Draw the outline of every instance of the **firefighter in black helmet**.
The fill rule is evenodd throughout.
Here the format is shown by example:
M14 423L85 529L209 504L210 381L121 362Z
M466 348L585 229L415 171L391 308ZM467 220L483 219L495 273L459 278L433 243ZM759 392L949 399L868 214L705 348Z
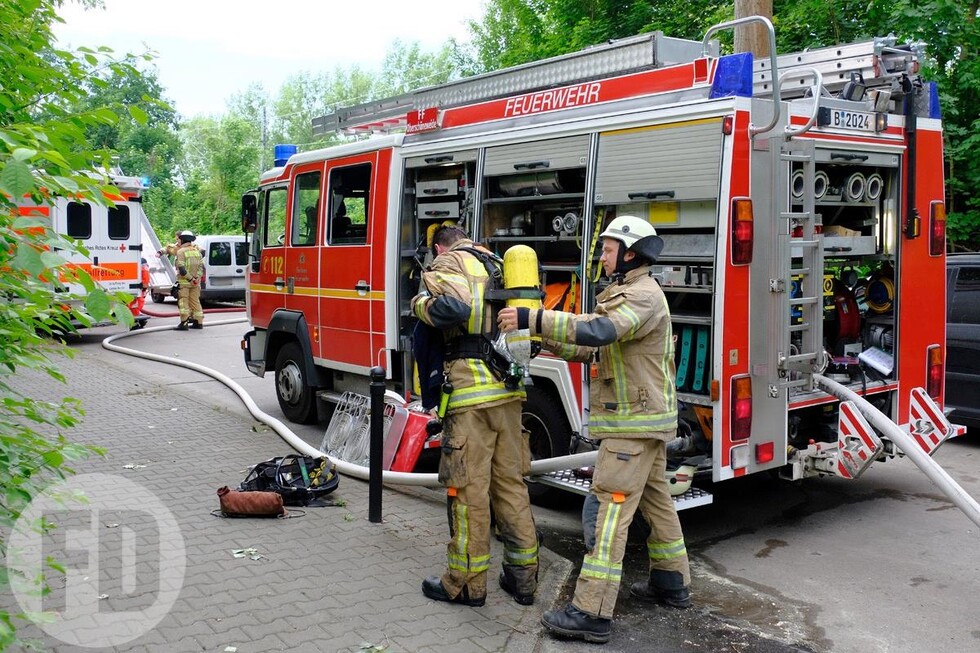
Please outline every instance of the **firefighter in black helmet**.
M192 231L186 230L178 234L180 244L177 249L175 263L177 269L178 295L178 306L180 321L176 329L183 331L189 328L199 329L203 328L204 315L200 300L201 290L201 279L203 275L203 258L200 249L192 242L197 238Z

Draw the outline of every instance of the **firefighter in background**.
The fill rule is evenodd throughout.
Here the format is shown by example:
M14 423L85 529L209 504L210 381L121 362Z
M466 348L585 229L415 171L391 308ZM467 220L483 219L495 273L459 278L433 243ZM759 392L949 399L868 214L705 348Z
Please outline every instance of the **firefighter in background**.
M432 237L437 256L423 276L420 293L412 300L413 314L427 324L442 329L445 339L444 427L439 472L439 481L446 486L451 539L447 547L448 569L440 576L428 576L422 583L423 594L431 599L473 606L484 606L487 590L487 577L490 566L491 500L504 548L504 561L498 584L521 605L532 605L537 585L538 542L523 474L528 471L530 456L521 428L521 407L525 394L522 387L507 388L502 374L493 370L489 337L494 329L492 306L482 298L490 277L471 240L457 226L441 226Z
M658 258L664 244L649 221L632 216L621 216L613 220L602 234L601 265L613 282L597 296L595 313L576 315L562 312L521 308L502 308L497 319L502 332L523 328L543 337L543 346L566 359L588 361L598 356L598 376L590 391L590 436L600 441L591 490L599 504L593 528L596 541L585 556L573 599L564 609L545 612L541 622L554 633L600 643L608 641L619 587L629 526L638 508L652 529L647 541L649 560L649 579L632 585L632 595L680 609L690 607L689 564L683 535L665 477L666 443L675 437L678 424L672 330L667 301L649 266Z
M203 273L203 259L201 251L193 242L196 237L191 231L186 230L179 233L180 246L176 249L175 264L178 273L177 280L179 286L178 293L178 309L181 320L175 330L185 331L189 328L199 329L203 328L204 315L200 300L201 288L200 283Z

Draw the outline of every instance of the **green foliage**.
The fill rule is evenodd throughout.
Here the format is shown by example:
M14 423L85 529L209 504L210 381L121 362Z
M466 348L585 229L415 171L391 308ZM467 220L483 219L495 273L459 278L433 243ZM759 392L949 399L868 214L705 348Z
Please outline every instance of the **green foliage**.
M86 253L75 242L54 233L47 218L21 216L13 200L24 197L41 204L52 195L70 195L105 204L106 176L97 171L107 169L111 153L88 145L86 134L120 123L116 113L102 106L86 105L89 81L100 71L129 71L133 58L113 58L107 50L53 50L50 26L57 19L58 0L5 1L0 2L0 115L0 343L0 495L0 533L7 533L31 498L52 481L73 472L70 462L101 450L71 443L61 432L75 425L83 413L77 400L68 398L56 403L37 400L14 391L8 382L12 375L29 369L63 383L53 357L71 351L52 342L50 336L72 331L76 324L86 325L112 319L132 324L132 316L121 299L106 294L84 271L67 267L64 258L55 251ZM17 644L16 623L26 617L0 610L0 649ZM57 290L67 283L80 283L84 293L77 296ZM8 587L10 578L0 573L0 590ZM6 540L0 540L0 553L6 556ZM58 570L57 562L49 561L50 568Z

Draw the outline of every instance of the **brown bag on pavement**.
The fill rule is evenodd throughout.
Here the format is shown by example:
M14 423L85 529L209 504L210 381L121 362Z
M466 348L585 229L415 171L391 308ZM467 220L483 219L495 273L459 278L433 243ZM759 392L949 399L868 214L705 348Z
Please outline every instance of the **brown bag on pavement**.
M284 506L282 497L277 492L261 491L242 491L232 490L225 486L216 491L219 498L220 510L223 515L231 517L249 516L260 516L275 517L284 516L288 514Z

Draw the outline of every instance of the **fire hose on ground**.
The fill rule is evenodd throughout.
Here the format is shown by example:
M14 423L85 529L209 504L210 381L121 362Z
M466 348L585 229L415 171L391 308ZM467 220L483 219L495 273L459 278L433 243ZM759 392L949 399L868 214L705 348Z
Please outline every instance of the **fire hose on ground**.
M980 505L960 485L956 483L942 467L920 448L913 438L865 399L842 385L822 375L815 374L814 379L816 383L841 400L851 400L869 423L898 446L901 451L972 521L980 527Z
M173 330L174 326L160 326L140 330L120 333L104 339L101 345L106 349L127 355L190 369L211 377L229 388L239 397L251 415L258 421L270 427L288 444L299 453L321 458L325 454L301 438L280 420L262 411L246 391L231 378L215 370L193 362L123 347L113 343L124 338L166 330ZM594 465L597 453L593 451L553 458L531 461L531 476ZM441 487L436 474L383 471L382 480L386 484L434 487ZM370 468L330 457L331 462L335 463L337 471L343 475L362 480L370 480ZM210 327L245 322L247 318L242 317L208 323L205 327Z

